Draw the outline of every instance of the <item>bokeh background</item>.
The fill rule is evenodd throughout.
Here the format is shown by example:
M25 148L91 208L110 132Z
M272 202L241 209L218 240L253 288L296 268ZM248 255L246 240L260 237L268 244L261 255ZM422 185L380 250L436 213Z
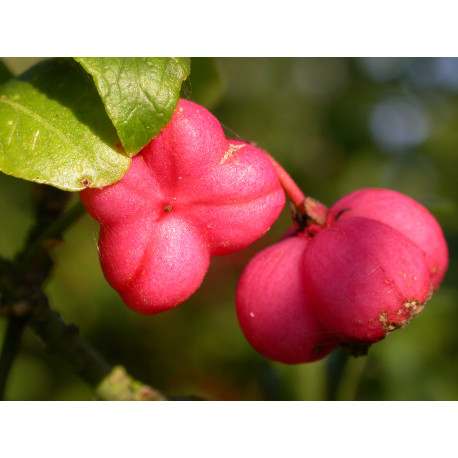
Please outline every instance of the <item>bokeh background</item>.
M65 242L54 249L55 270L46 287L52 305L68 323L76 324L82 333L112 364L122 364L135 377L172 396L192 395L214 400L458 400L458 215L458 58L220 58L193 58L190 78L183 86L182 95L207 107L218 117L230 137L256 141L280 161L307 194L329 205L348 192L364 187L390 188L405 193L425 205L441 223L450 249L450 267L441 287L419 317L371 348L367 357L348 359L337 388L331 389L333 374L343 355L336 353L317 363L290 366L271 362L258 354L247 343L238 327L234 303L236 284L243 267L256 252L276 241L290 224L288 207L264 237L245 251L214 259L201 288L182 306L156 317L143 317L129 310L104 280L99 264L96 245L98 225L87 215L66 233ZM72 373L66 363L46 352L43 345L31 331L27 331L8 383L6 400L91 400L92 388ZM20 248L33 220L30 183L0 174L0 254L11 259ZM2 58L8 68L17 75L39 60L35 58ZM0 340L5 332L5 321L0 319Z

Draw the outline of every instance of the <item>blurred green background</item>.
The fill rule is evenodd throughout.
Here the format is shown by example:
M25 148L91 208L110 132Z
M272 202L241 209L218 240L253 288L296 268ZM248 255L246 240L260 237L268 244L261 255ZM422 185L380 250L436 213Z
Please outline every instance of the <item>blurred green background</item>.
M345 194L363 186L389 188L405 193L425 205L438 219L444 230L450 252L450 267L441 287L419 317L371 348L367 357L348 360L337 394L337 399L376 400L458 400L458 219L456 215L458 199L458 58L369 58L353 59L331 58L194 58L192 62L191 77L183 86L182 95L204 105L216 115L225 128L228 136L255 141L279 160L306 193L329 205ZM144 317L129 310L104 280L99 264L96 245L98 226L88 215L67 232L64 243L54 249L55 270L46 287L52 305L67 322L77 325L82 333L111 363L124 365L132 375L171 396L194 395L213 400L325 400L330 370L336 363L336 354L316 363L290 366L271 362L256 353L245 340L238 326L234 304L237 280L244 266L257 251L275 242L289 225L289 211L286 207L281 216L266 235L246 250L213 260L202 287L182 306L158 316ZM72 373L66 363L47 353L43 345L31 331L27 331L8 383L6 400L90 400L92 389ZM29 183L0 174L1 255L10 258L19 250L33 220ZM34 58L2 58L12 73L18 74L40 59ZM4 335L5 321L0 319L0 338Z

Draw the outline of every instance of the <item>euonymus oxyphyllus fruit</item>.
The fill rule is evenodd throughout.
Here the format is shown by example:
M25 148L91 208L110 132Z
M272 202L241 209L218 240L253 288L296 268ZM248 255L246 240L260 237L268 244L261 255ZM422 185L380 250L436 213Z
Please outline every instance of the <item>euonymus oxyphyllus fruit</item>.
M263 235L277 218L284 205L285 197L276 172L268 156L258 149L246 143L226 139L219 121L203 107L185 100L180 100L170 123L144 148L133 159L130 169L120 181L103 189L86 189L79 194L88 211L101 225L99 240L100 261L106 279L131 309L143 314L154 314L173 308L186 300L200 285L209 266L210 256L226 254L244 248Z
M329 209L325 225L314 224L258 254L248 265L242 275L237 289L237 312L241 326L249 342L262 354L272 359L287 363L312 361L325 356L336 343L349 347L355 354L364 352L367 346L384 338L390 332L405 325L420 312L442 280L448 265L448 251L442 231L434 217L422 206L410 198L394 191L379 189L364 189L345 196ZM259 268L261 261L269 273Z

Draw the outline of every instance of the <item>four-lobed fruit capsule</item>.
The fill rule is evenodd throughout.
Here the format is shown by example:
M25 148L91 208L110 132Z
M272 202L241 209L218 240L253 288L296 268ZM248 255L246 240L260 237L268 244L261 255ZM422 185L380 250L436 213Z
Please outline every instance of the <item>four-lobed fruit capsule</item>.
M80 193L81 199L89 213L100 222L99 249L101 265L106 279L131 309L143 314L154 314L173 308L186 300L200 285L209 266L210 256L226 254L244 248L263 235L277 218L286 200L275 170L267 155L249 144L226 139L220 124L204 107L181 99L170 122L133 160L128 172L119 182L102 189L86 189Z

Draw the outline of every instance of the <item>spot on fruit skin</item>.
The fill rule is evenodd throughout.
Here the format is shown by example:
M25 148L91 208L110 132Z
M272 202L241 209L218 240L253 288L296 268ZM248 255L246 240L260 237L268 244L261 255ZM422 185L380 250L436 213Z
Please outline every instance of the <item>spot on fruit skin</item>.
M231 144L230 143L229 148L225 153L223 157L220 162L220 165L224 164L234 153L245 146L246 145L235 145Z
M91 180L87 179L89 178L84 178L80 181L81 185L82 185L86 187L89 187L91 183Z
M387 311L383 311L379 316L379 320L382 325L382 328L388 333L389 333L400 327L400 324L395 322L389 322L388 319L388 315Z
M423 304L422 304L417 300L408 301L403 305L406 309L410 311L410 317L409 321L420 313L423 309L426 303L429 299L431 296L431 294Z
M383 329L387 332L387 334L399 328L403 328L409 324L411 320L419 314L423 309L426 303L431 296L429 296L425 302L421 303L416 299L409 300L405 302L402 306L397 312L397 316L401 316L406 311L409 313L408 317L403 320L399 322L393 321L388 321L388 313L384 310L379 316L379 321L382 325Z

